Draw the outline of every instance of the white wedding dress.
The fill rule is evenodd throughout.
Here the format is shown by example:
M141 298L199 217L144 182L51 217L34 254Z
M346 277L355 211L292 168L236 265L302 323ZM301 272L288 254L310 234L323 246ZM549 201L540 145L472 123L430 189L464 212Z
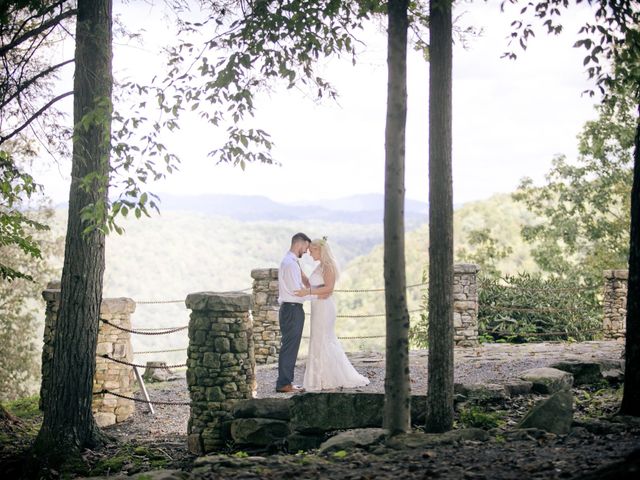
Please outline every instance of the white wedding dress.
M342 388L350 388L361 387L369 384L369 380L355 370L345 354L335 334L336 308L334 298L331 296L326 299L322 299L311 301L310 340L308 355L304 377L303 386L309 392ZM317 267L308 279L313 287L324 284L321 267Z

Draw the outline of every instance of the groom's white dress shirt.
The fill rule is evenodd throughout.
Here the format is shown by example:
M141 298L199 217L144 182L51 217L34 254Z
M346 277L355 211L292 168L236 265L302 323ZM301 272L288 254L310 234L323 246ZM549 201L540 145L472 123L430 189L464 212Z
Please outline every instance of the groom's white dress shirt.
M295 295L294 291L306 288L302 281L302 272L296 255L289 250L281 262L278 274L279 293L278 304L287 303L298 303L302 304L305 301L317 299L317 295L308 295L301 297Z

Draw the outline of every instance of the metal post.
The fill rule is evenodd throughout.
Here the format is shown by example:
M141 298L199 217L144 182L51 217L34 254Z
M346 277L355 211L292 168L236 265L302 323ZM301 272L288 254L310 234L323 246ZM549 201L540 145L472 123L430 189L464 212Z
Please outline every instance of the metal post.
M143 394L144 397L149 409L150 414L155 414L155 412L153 406L151 402L143 379L139 372L137 367L133 365L133 369L137 380L142 390Z

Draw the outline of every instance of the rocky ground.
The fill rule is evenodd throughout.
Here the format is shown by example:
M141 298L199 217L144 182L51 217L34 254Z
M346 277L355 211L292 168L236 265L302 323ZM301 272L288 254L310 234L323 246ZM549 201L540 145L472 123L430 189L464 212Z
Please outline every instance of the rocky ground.
M575 409L573 428L568 435L557 435L539 430L515 430L514 426L541 397L537 395L514 396L502 402L471 409L460 409L456 415L456 428L479 427L488 431L489 435L464 439L452 437L438 438L426 437L418 432L411 438L388 445L383 442L376 442L364 448L349 448L321 453L267 452L239 450L230 444L226 454L197 458L189 454L186 447L187 406L157 405L155 415L148 414L146 405L138 403L133 419L106 430L122 442L100 451L85 453L86 475L135 475L147 471L144 478L167 479L188 478L193 479L226 478L239 479L322 478L343 479L440 478L445 479L588 478L595 473L598 479L640 478L640 420L615 417L622 393L615 385L604 388L600 385L573 389ZM586 342L577 344L548 343L521 345L485 345L477 349L456 349L455 381L466 384L483 383L507 383L518 378L521 371L546 366L560 360L577 359L584 361L621 358L622 345L614 342ZM370 378L371 384L361 391L383 392L384 362L382 355L374 353L349 355L357 369ZM189 401L184 377L180 376L175 381L149 385L151 399L172 402ZM426 352L416 351L411 354L412 392L423 395L426 390ZM275 366L262 366L257 371L258 397L280 397L273 390L276 372ZM615 467L616 462L624 462L624 466L610 474L597 469ZM303 359L296 369L296 379L300 381L304 368ZM636 456L625 461L630 454Z

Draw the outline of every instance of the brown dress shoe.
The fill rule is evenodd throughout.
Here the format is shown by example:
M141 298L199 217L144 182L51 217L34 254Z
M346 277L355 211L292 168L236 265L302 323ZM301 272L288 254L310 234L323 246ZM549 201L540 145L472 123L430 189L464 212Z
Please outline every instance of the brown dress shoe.
M304 392L304 389L289 384L282 387L276 389L276 392L281 393L300 393Z

